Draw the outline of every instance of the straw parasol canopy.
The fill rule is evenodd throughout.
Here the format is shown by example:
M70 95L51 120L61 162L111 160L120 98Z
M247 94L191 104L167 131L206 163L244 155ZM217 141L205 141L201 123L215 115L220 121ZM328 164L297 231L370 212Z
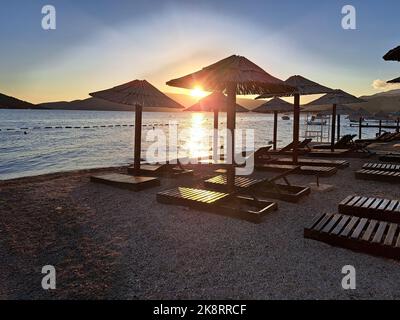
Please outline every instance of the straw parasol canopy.
M166 108L181 109L185 108L160 91L155 87L145 80L136 80L108 89L92 93L90 93L90 96L113 102L132 106L135 110L135 135L134 168L136 175L140 173L141 134L142 126L142 114L143 108Z
M334 91L325 95L320 98L313 101L307 104L307 106L319 106L332 105L332 122L331 145L331 150L334 151L335 138L336 128L336 124L337 106L340 105L352 104L365 102L365 101L341 90L338 89ZM338 125L337 132L338 140L340 136L340 114L338 114L337 119Z
M320 94L333 92L333 89L326 87L299 75L295 75L288 78L285 82L285 84L295 87L296 89L294 93L286 93L282 92L278 94L265 93L257 97L256 99L260 99L274 97L281 97L294 95L294 110L293 133L293 140L294 146L293 159L293 163L297 164L298 160L298 153L297 146L299 141L300 127L300 96L305 95Z
M287 85L281 80L274 77L246 58L242 56L232 55L198 71L180 78L168 81L166 85L183 88L191 89L199 85L206 91L226 91L230 84L235 86L235 94L242 95L281 92L293 92L293 88Z
M306 95L319 94L330 93L334 91L334 90L325 86L321 85L302 76L298 75L290 76L287 80L283 81L288 85L296 88L296 91L294 93L301 95ZM257 97L256 99L260 99L269 98L276 96L277 97L281 97L293 95L293 93L286 94L288 93L280 92L282 93L276 94L265 93Z
M395 48L386 53L383 57L384 60L389 61L400 61L400 46L399 46Z
M93 97L98 98L112 102L128 105L135 107L150 108L184 108L183 106L176 102L145 80L136 80L108 89L89 94Z
M336 110L336 114L339 115L350 115L355 113L355 110L345 105L337 105ZM324 108L324 110L319 111L318 115L329 115L332 113L331 108Z
M273 149L276 150L277 146L277 129L278 117L278 113L287 112L291 112L295 109L294 108L293 104L291 104L277 97L275 97L269 101L253 110L254 112L263 113L269 113L273 112L274 114L274 118L273 139Z
M219 91L227 93L227 130L232 134L227 147L228 153L228 160L231 164L228 169L227 181L229 190L233 190L235 173L234 166L234 132L236 124L235 108L236 102L236 95L256 94L280 92L293 92L294 88L287 85L281 80L274 77L246 58L238 55L232 55L198 71L180 78L168 81L166 85L189 89L200 86L207 91Z
M321 97L321 98L315 100L307 104L306 106L314 106L335 105L342 105L358 103L367 102L363 100L343 91L338 89Z
M221 91L216 91L203 98L193 105L185 110L185 111L208 112L218 111L221 112L227 112L226 104L227 106L227 98ZM249 110L238 104L236 104L236 112L249 112Z
M400 77L398 78L387 81L387 83L400 83Z
M253 109L253 112L264 113L279 112L277 113L292 112L294 107L293 104L287 102L277 97L276 97L263 104L255 109Z

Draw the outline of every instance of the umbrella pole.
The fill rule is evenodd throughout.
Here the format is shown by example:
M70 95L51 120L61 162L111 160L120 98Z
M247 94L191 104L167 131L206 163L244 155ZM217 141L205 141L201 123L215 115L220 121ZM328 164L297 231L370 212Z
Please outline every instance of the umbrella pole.
M400 117L398 117L397 120L397 125L396 132L398 132L399 134L400 130Z
M234 191L235 169L235 163L234 159L235 151L235 120L236 114L235 116L236 96L236 83L230 83L227 88L227 133L229 138L230 134L230 142L228 138L227 152L228 160L227 181L228 191Z
M218 149L219 151L218 144L218 108L214 108L214 126L213 145L213 161L217 161L218 159Z
M135 111L135 132L134 153L134 169L135 175L140 175L141 150L141 143L142 123L142 106L137 105Z
M336 118L336 104L333 104L332 113L332 123L331 140L331 151L334 152L335 138L336 127L335 129L336 122L335 120Z
M297 165L298 163L298 150L299 138L300 124L299 126L300 118L300 94L296 93L294 96L294 108L293 137L293 164Z
M341 127L340 129L341 121L341 116L339 113L337 116L337 141L341 140L340 139L340 135Z
M359 120L359 139L362 139L362 117L360 117Z
M277 128L278 116L278 112L276 111L274 111L274 123L273 140L273 150L277 150Z

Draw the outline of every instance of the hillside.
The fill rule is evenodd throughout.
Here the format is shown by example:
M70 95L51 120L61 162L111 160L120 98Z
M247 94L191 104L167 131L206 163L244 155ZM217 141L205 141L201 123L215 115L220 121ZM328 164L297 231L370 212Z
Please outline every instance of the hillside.
M362 107L366 109L371 112L375 112L382 111L387 112L400 111L400 89L399 89L378 93L374 95L368 96L363 96L359 98L368 101L365 103L357 104L357 108Z
M44 103L38 105L38 109L52 109L75 110L79 110L116 111L131 111L134 109L132 107L120 104L108 102L100 99L92 98L81 100L75 100L70 102L64 101ZM189 107L196 103L199 99L189 95L181 94L170 93L166 93L169 97L173 99L185 107ZM237 102L247 108L252 109L258 106L264 102L262 101L254 101L256 100L238 98ZM181 111L179 110L174 110L162 108L152 108L146 109L145 107L145 111Z
M36 107L35 105L25 101L20 100L16 98L2 94L0 92L0 109L31 109Z

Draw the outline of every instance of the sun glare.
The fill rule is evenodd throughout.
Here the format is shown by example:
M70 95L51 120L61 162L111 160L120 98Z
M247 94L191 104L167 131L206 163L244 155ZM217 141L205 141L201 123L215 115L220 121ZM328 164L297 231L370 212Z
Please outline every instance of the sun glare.
M208 94L204 91L203 91L202 87L198 86L197 86L191 91L190 95L194 97L198 97L200 98L205 96Z

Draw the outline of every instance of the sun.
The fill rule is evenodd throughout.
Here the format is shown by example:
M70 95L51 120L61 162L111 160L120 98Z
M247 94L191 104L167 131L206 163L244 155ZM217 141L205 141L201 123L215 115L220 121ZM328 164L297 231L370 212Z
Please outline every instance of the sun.
M208 94L204 91L203 90L201 86L197 86L192 90L191 90L190 94L191 96L200 98L205 96Z

